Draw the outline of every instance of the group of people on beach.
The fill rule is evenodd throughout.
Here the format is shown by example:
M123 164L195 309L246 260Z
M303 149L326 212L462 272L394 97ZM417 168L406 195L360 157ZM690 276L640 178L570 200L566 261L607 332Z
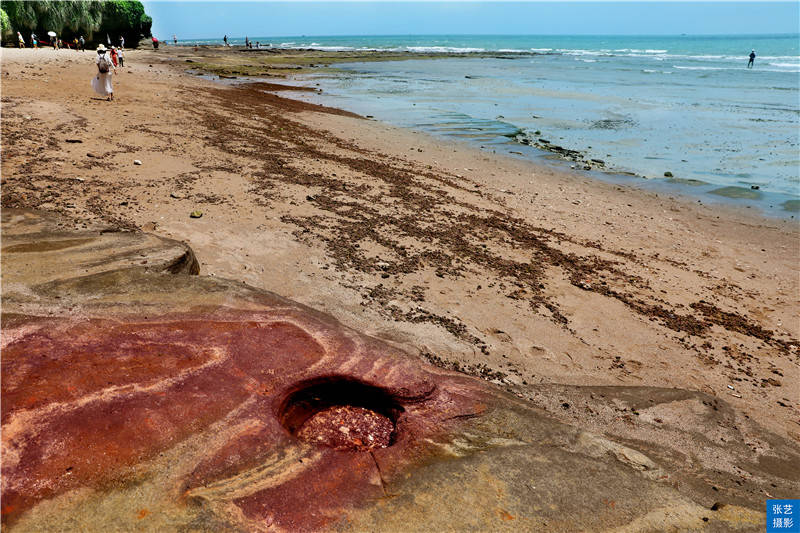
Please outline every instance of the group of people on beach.
M112 75L116 73L116 67L124 67L124 37L120 37L120 47L111 46L110 51L102 44L98 45L95 61L98 70L97 74L92 80L91 84L96 93L106 97L108 101L113 100L113 94ZM75 38L74 43L75 50L85 50L85 41L82 35L80 38ZM50 44L57 50L63 47L63 42L52 34ZM34 49L38 48L39 41L35 33L31 33L31 42ZM25 48L25 41L21 33L17 32L20 48Z
M74 38L72 42L67 41L66 43L53 32L48 33L49 40L43 40L38 37L35 32L31 32L30 41L32 48L38 49L39 45L50 46L55 50L64 48L73 49L77 51L85 51L85 46L86 42L83 35ZM26 44L25 39L19 30L17 33L19 48L25 48ZM124 50L125 42L124 36L120 36L119 41L120 44L119 49L120 54ZM115 47L111 45L111 41L109 37L108 43L113 50Z
M245 40L245 47L250 49L254 48L254 47L259 49L262 48L262 44L258 41L256 41L255 46L253 42L254 41L249 40L249 39L246 35ZM226 41L226 45L227 43L227 36L225 37ZM272 46L268 44L267 44L267 46Z
M83 36L74 38L72 43L68 42L66 43L55 35L48 35L49 40L41 40L33 31L30 36L30 41L32 49L38 49L39 45L50 46L55 50L63 48L73 49L77 51L85 51L85 40ZM25 40L22 34L18 30L17 34L18 38L19 48L25 48L26 46Z

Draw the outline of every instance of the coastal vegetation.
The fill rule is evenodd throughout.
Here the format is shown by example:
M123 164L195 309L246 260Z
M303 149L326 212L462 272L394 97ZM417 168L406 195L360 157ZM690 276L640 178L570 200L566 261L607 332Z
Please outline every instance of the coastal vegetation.
M135 46L141 38L150 36L152 20L145 12L143 4L138 1L116 0L87 0L65 1L53 0L31 1L3 1L0 5L4 43L9 42L7 38L15 36L16 32L20 30L27 41L31 32L35 33L41 38L46 38L47 32L53 31L61 38L68 41L82 35L89 43L105 41L109 37L115 41L122 35L128 46Z

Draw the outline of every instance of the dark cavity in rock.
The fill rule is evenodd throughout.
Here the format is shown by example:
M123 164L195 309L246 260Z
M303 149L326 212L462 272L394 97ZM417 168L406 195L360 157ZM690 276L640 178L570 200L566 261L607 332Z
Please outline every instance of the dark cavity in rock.
M328 377L300 384L285 399L280 409L279 418L287 431L302 441L343 451L363 451L391 446L396 439L396 421L403 412L403 408L388 391L353 379L340 377Z

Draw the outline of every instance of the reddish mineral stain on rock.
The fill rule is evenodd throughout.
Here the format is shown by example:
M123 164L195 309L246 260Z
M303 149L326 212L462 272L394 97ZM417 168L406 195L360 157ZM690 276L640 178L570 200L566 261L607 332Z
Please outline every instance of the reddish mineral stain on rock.
M334 406L319 412L310 417L297 432L297 437L306 442L325 446L338 450L367 450L375 448L385 448L390 446L394 425L390 419L373 411L361 407L347 406Z

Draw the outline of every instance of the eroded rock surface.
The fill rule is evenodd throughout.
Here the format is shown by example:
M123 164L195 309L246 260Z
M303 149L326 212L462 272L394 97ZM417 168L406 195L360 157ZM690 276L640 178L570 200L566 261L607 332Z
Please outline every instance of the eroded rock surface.
M625 388L541 390L531 404L480 380L427 365L387 344L344 327L330 317L276 295L233 281L196 276L197 264L190 249L181 243L144 234L74 228L74 223L29 211L3 211L2 522L11 531L402 531L480 530L547 531L761 530L766 496L797 495L798 448L773 436L761 436L749 462L741 460L748 452L738 427L708 428L706 453L747 474L739 484L713 470L713 461L682 458L679 450L642 432L628 436L559 421L546 398L570 394L572 404L599 396L611 406L632 405L655 420L679 420L685 411L711 425L718 420L699 407L693 392ZM674 422L672 440L699 438ZM731 482L720 491L709 482L714 476Z

